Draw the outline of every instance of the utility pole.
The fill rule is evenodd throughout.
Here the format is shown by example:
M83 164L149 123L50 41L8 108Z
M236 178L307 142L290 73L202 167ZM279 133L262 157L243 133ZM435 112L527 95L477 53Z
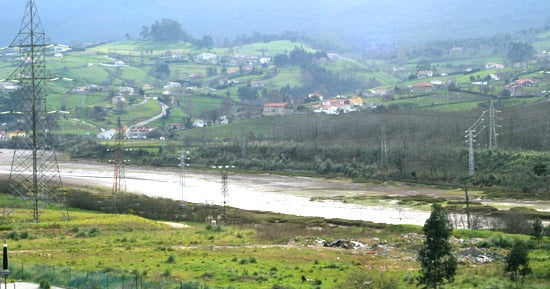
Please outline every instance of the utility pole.
M109 160L114 164L114 172L112 192L113 197L117 197L126 192L125 167L125 163L129 162L124 158L124 154L123 141L125 137L120 117L119 117L117 121L117 126L118 126L116 138L116 144L113 150L113 159Z
M380 153L381 157L380 161L380 165L382 168L386 168L387 166L387 141L385 131L385 125L382 125L381 130L381 145L380 149L381 149Z
M229 165L222 165L224 166L219 166L216 168L220 169L222 181L221 193L223 200L223 213L225 216L227 202L228 200L228 180L227 182L228 176L228 170L236 167Z
M241 158L246 159L246 143L247 145L246 138L244 128L241 128Z
M467 142L469 151L468 164L468 169L469 175L473 176L475 173L474 150L474 147L475 139L474 139L477 135L474 134L481 123L483 122L484 118L483 118L486 112L484 110L481 115L468 130L465 131L466 133ZM483 126L482 130L485 128Z
M489 115L489 149L492 150L496 150L497 148L497 135L498 135L496 131L497 126L496 123L496 112L501 112L495 110L493 101L490 102Z
M471 229L471 219L470 215L469 198L468 191L465 187L465 191L466 205L467 221L467 225L468 229Z
M185 194L184 196L186 184L185 181L185 167L189 166L186 161L190 160L189 159L189 151L180 151L180 156L179 158L180 162L179 166L180 166L179 178L181 197L181 201L180 206L183 207L185 206Z
M549 143L550 145L550 116L547 121L546 129L543 141L543 148L545 148Z

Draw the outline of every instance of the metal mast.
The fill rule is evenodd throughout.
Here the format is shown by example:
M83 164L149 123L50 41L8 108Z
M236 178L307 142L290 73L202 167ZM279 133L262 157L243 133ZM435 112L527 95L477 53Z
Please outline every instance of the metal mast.
M483 118L486 112L484 111L481 115L476 121L469 129L465 131L467 140L466 143L468 143L469 156L468 159L469 175L473 176L475 173L474 150L474 146L475 140L474 138L486 127L484 127L476 134L475 134L477 129L483 121L485 119Z
M10 45L11 48L19 52L20 66L7 78L19 83L20 100L13 112L20 114L21 118L18 123L21 137L16 140L16 147L14 151L10 175L10 187L20 195L26 198L31 196L33 201L34 223L39 221L39 200L50 200L57 201L57 194L61 189L61 179L55 151L52 145L52 138L49 134L50 130L49 121L46 111L45 83L47 79L45 64L45 56L46 42L45 35L34 1L30 0L27 3L19 32ZM68 218L67 212L63 212L64 217Z
M120 194L126 193L125 167L126 160L124 160L124 154L123 141L125 137L120 117L119 117L117 122L118 129L116 137L116 143L115 147L113 151L113 159L110 161L114 163L114 175L112 193L114 197L120 196Z
M387 152L388 152L387 147L387 140L385 132L385 127L386 126L382 125L381 130L381 138L380 157L381 155L380 161L380 165L382 168L386 168L388 163L387 161L388 157Z
M489 149L492 150L496 150L497 148L497 135L498 135L496 131L497 126L496 123L496 112L501 112L495 110L493 101L490 102L489 115L489 135L490 133L489 140Z
M179 163L180 168L179 177L179 181L181 196L181 201L180 206L185 206L185 194L184 196L186 184L185 181L185 167L189 165L185 162L189 159L188 154L189 156L189 151L180 151L180 155L179 160L180 158L180 165Z

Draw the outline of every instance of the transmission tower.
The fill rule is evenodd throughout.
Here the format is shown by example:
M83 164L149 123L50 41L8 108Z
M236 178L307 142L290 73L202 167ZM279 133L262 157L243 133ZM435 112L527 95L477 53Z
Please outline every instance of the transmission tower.
M386 168L387 166L387 151L387 141L385 131L385 127L386 126L382 125L381 132L381 151L380 153L381 157L380 161L380 165L382 168Z
M497 148L497 135L498 135L496 131L497 126L496 123L496 113L501 111L499 111L495 110L493 101L490 102L489 115L489 149L492 150L496 150Z
M228 184L227 180L228 176L228 171L230 168L234 168L234 166L226 165L217 167L220 169L222 181L221 193L223 200L223 209L225 215L225 211L228 199Z
M39 222L39 202L44 201L52 201L59 204L57 194L61 191L62 186L57 159L50 130L49 118L47 114L45 86L46 80L51 78L46 75L45 60L46 38L34 1L28 0L26 6L25 11L21 24L19 32L10 45L11 48L19 52L18 56L20 61L19 67L7 79L17 81L20 87L18 91L21 98L14 111L21 116L17 126L21 133L21 137L17 139L12 161L9 183L11 188L22 197L32 199L33 203L33 216L34 222ZM68 219L68 212L62 211L64 217Z
M189 159L189 151L180 151L180 155L179 159L180 161L179 167L180 165L179 180L181 196L181 204L182 208L185 204L185 189L186 185L185 180L185 169L188 165L186 161L190 160Z
M468 130L465 131L467 140L466 143L468 144L469 154L468 161L469 175L473 176L475 174L475 170L474 149L475 137L477 136L476 131L479 126L483 122L484 118L483 118L486 112L484 111L481 115ZM478 131L478 134L485 128L484 126L479 133Z
M113 155L113 159L109 160L114 164L114 174L112 192L113 197L117 197L122 194L126 193L125 165L129 161L124 158L124 154L125 150L123 146L123 142L125 137L120 117L119 117L117 121L117 127L116 142L115 147L116 148L112 149Z

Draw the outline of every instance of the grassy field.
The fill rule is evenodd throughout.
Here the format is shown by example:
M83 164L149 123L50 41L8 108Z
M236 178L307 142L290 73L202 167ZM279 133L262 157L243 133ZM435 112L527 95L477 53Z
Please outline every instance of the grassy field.
M62 221L60 212L54 209L41 209L39 223L31 223L32 211L19 207L7 207L0 233L10 246L10 259L14 275L19 267L44 264L60 272L70 268L72 272L105 272L113 277L140 272L146 280L164 284L178 284L182 282L196 282L217 288L358 288L351 285L359 280L374 282L384 288L411 288L419 268L415 258L422 239L419 226L331 226L319 219L241 212L230 209L227 214L228 219L247 217L248 221L237 224L223 223L213 227L210 222L167 223L125 214L109 214L69 209L70 220ZM503 256L507 251L505 243L518 238L527 240L526 236L505 234L487 231L471 231L455 230L454 235L462 241L453 241L453 247L460 261L456 281L445 288L491 288L496 283L501 288L513 288L512 283L502 275ZM527 278L523 288L546 288L550 283L550 250L546 239L539 243L532 243L531 264L534 273ZM361 249L344 249L323 247L322 241L353 240L368 245ZM474 263L462 253L473 248L492 256L493 261L486 263ZM13 202L3 196L4 204ZM305 276L309 281L301 282L301 276Z

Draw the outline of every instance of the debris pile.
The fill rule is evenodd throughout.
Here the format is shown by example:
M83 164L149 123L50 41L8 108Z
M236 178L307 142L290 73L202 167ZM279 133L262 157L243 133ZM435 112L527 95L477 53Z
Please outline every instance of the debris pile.
M324 242L324 247L342 248L345 249L362 249L366 247L366 245L362 243L356 241L341 239L339 239L332 242Z
M502 258L502 256L496 253L484 252L476 247L469 247L459 252L458 255L457 261L462 264L484 264L489 263Z

